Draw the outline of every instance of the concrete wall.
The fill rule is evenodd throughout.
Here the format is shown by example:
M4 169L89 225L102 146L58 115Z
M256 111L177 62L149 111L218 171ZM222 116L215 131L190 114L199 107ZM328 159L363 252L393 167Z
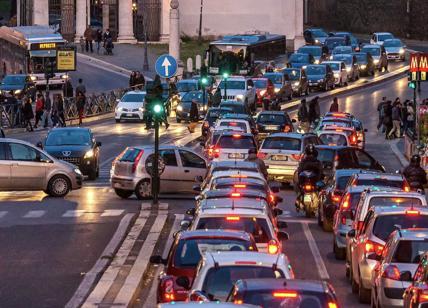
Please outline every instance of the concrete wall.
M229 34L244 33L250 31L264 31L277 34L285 34L288 40L292 40L299 31L295 25L300 23L302 29L303 27L303 6L300 13L296 15L296 1L302 2L303 0L204 0L203 17L203 36L219 36ZM200 8L201 0L180 0L180 21L181 33L192 37L198 35ZM296 16L301 20L296 23Z

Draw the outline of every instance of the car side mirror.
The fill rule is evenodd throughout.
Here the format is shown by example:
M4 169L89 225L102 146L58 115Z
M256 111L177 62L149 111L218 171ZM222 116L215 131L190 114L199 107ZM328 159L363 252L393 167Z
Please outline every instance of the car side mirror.
M283 214L283 210L282 210L278 208L274 208L273 210L273 214L275 217L279 216Z
M37 143L36 146L41 149L43 149L43 144L41 141Z
M194 185L193 187L193 191L197 192L201 192L201 187L198 183L198 185Z
M196 209L194 208L190 208L186 210L186 215L193 216L195 215L196 211Z
M403 281L409 282L413 281L412 274L410 271L404 271L400 273L400 280Z
M204 179L203 178L202 176L198 175L199 176L195 176L195 181L199 183L202 183Z
M204 292L199 290L195 290L191 292L189 296L189 300L192 302L210 302L209 296ZM177 280L178 282L178 279Z
M355 229L351 229L348 233L348 235L347 233L348 237L353 238L356 236L356 230Z
M100 147L102 146L102 142L98 142L100 141L96 142L96 144L99 148Z
M187 230L190 225L190 222L187 220L182 220L180 224L181 230Z
M286 228L288 228L288 225L286 221L278 221L277 223L277 227L281 229Z
M188 278L189 277L183 276L179 276L176 280L176 284L181 287L186 288L184 289L189 289L190 287L190 282Z
M281 231L277 233L277 236L280 241L284 241L289 240L289 234L287 232L283 232Z
M167 260L162 258L162 256L158 255L153 255L155 256L151 256L149 260L151 262L149 263L156 264L162 264L166 265L167 261Z

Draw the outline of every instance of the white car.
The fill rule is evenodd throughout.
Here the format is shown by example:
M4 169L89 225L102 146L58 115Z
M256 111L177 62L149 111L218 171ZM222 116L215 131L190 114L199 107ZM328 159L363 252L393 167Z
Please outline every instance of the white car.
M221 90L222 100L226 101L231 100L233 100L244 101L247 90L247 81L244 77L240 77L238 76L236 77L229 77L226 79L221 80L219 86Z
M219 130L241 131L245 133L252 133L250 125L247 120L231 119L218 119L215 124L214 126L214 130L218 131Z
M251 133L244 133L229 131L224 131L220 136L214 148L214 161L235 160L245 160L248 156L249 149L257 149L257 143L254 137Z
M371 38L370 40L370 44L383 45L384 41L388 39L394 39L394 35L388 32L376 32L374 33L373 33Z
M323 64L325 64L329 65L332 70L334 74L335 82L335 84L339 86L343 86L348 84L348 76L345 63L342 61L324 61Z
M209 300L214 301L225 301L230 292L234 283L240 279L263 278L278 278L294 279L294 273L287 257L283 254L273 255L257 252L239 252L232 251L228 252L206 253L201 260L192 286L192 290L189 294L189 301Z
M119 101L118 99L118 103L115 109L115 120L117 124L122 120L134 120L143 121L144 117L145 106L145 102L146 91L130 91L125 93Z

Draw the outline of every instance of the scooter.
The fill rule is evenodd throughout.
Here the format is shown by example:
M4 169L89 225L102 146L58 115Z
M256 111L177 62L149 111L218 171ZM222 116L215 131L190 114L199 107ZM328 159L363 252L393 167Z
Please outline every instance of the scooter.
M315 217L319 204L319 191L324 185L322 181L316 181L317 176L314 172L308 171L303 171L299 176L300 189L303 194L302 199L304 200L296 200L298 205L300 209L304 211L307 218L311 218Z

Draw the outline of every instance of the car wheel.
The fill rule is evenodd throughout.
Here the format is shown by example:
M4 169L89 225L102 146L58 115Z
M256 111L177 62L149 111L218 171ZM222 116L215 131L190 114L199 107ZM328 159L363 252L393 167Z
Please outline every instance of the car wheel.
M361 303L370 303L371 291L370 289L367 289L363 287L361 279L361 275L360 274L359 287L358 294L358 298Z
M116 124L117 123L120 123L120 119L115 119Z
M350 272L351 288L353 294L354 292L354 294L358 292L359 291L359 287L357 282L355 280L353 276L352 265L350 268Z
M325 232L331 232L333 228L332 229L332 225L331 223L326 220L328 219L324 219L322 222L322 227Z
M151 186L149 179L142 179L137 185L135 189L135 193L138 199L140 200L149 199L152 197Z
M49 195L53 197L63 197L68 194L68 193L71 189L71 184L69 179L64 175L56 175L49 181L47 190Z
M333 251L336 259L339 260L344 260L345 258L345 249L337 247L336 241L334 239L333 241Z
M182 120L180 118L176 118L176 122L179 123L181 123Z
M90 171L88 177L88 179L92 181L97 179L97 170L95 169L91 170Z
M115 189L115 192L120 198L125 199L129 198L134 192L132 191L120 189Z

